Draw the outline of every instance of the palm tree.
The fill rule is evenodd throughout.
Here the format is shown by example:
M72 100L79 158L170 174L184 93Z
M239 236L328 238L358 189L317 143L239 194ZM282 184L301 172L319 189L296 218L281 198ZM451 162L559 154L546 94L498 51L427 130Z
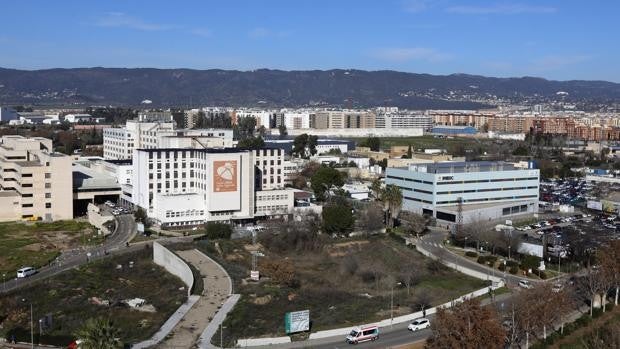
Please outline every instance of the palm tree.
M384 209L387 215L386 223L388 228L393 228L394 224L394 220L398 217L402 206L403 196L400 188L394 185L387 185L385 189L382 191L381 198L384 204Z
M81 341L80 348L89 349L113 349L122 348L123 346L120 340L120 331L114 327L112 323L109 319L98 318L96 319L88 319L82 327L76 331L75 335L77 339Z

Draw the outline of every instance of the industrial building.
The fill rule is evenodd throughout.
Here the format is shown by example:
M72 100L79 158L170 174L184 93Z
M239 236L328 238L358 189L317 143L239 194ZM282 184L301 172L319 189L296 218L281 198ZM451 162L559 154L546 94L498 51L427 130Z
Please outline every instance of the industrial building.
M477 222L504 219L518 215L536 213L538 209L539 185L539 170L531 168L522 169L506 162L441 162L437 163L412 164L403 168L386 168L386 183L400 187L403 195L403 209L435 217L441 225L452 226L457 223L467 224Z

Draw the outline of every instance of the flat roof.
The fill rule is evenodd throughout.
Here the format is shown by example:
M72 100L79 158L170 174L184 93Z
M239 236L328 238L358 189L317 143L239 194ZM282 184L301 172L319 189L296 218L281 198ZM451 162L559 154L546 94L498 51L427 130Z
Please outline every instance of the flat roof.
M473 161L471 162L435 162L411 164L408 168L409 170L418 172L435 173L452 173L489 172L502 171L523 170L516 167L511 163L500 161Z

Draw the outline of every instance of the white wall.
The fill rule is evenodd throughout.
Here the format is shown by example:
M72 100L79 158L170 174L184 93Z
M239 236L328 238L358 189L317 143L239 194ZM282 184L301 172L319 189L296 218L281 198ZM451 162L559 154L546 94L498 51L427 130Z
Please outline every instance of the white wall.
M194 281L193 273L187 264L179 257L157 242L153 242L153 259L155 264L163 267L167 271L181 279L187 287L187 292L189 298Z

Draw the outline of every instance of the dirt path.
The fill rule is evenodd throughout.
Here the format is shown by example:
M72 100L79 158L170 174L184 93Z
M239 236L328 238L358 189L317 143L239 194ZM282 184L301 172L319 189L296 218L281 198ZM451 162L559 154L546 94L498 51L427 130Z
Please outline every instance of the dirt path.
M188 250L186 251L175 251L179 256L198 270L203 278L204 285L204 289L200 298L184 317L179 322L172 331L167 339L160 343L156 348L189 348L194 347L199 337L207 326L223 302L228 298L229 286L229 281L227 275L220 269L218 265L206 258L196 250Z

